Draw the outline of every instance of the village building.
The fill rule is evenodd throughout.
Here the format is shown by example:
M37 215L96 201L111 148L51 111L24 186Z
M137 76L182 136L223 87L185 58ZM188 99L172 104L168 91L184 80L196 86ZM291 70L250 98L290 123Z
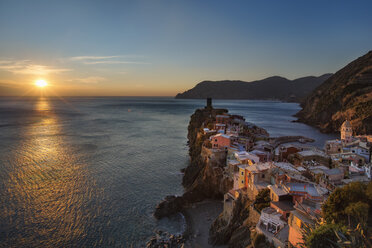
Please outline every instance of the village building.
M215 134L209 137L208 144L202 147L210 153L204 152L206 159L214 159L225 158L226 164L224 176L229 176L233 181L233 188L224 195L224 205L222 217L228 223L233 216L234 208L239 197L248 197L252 202L261 191L268 188L270 192L270 206L263 209L255 215L255 220L259 219L256 228L257 232L265 235L267 239L277 247L285 247L289 244L293 247L299 247L303 242L302 231L306 225L314 223L315 217L321 215L321 206L331 190L341 185L355 181L365 182L371 179L372 167L369 163L371 144L369 139L363 136L353 137L352 128L350 122L346 121L341 128L341 140L330 140L325 143L324 150L295 143L276 144L275 139L260 139L254 143L250 128L254 128L254 125L247 129L248 124L242 116L225 115L217 115L213 130L206 128L202 130L205 135ZM208 127L212 127L212 123Z
M246 167L246 179L245 179L247 191L248 189L254 198L255 198L256 195L270 184L270 170L272 166L271 163L257 163L259 164L254 164L251 166Z
M330 156L329 156L324 152L322 150L315 148L311 148L313 149L306 150L293 154L292 157L294 161L294 163L300 165L307 161L316 162L323 165L329 165L330 163Z
M275 149L275 160L278 161L288 161L288 159L289 155L294 154L296 153L304 150L305 149L300 146L296 144L288 143L287 144L283 144L279 146Z
M347 120L342 124L341 128L340 133L341 131L341 139L344 143L348 143L352 141L353 135L352 127L350 122Z
M270 203L270 207L274 209L279 213L281 214L283 220L284 219L286 221L288 220L290 213L290 212L294 210L294 204L291 202L293 201L285 200L283 201L273 201Z
M299 173L299 172L296 168L295 166L290 163L286 162L274 162L273 165L278 168L286 172Z
M215 127L215 130L219 133L225 134L226 132L226 124L218 123L216 123L214 129Z
M238 190L230 190L229 192L224 195L224 199L223 214L223 218L227 221L232 217L233 211L236 201L240 195Z
M274 185L269 185L268 187L270 190L270 197L271 201L275 202L279 201L292 200L292 196L291 198L287 191L286 192L280 184L276 184Z
M347 152L359 155L360 156L364 157L366 163L370 162L370 155L371 157L370 151L370 147L368 147L366 142L358 142L358 143L352 146L345 146L343 149L344 152Z
M350 152L347 152L343 153L335 154L331 155L331 158L333 162L339 165L350 165L351 162L356 163L354 164L362 165L366 164L366 160L364 157L354 153Z
M334 154L341 153L343 148L342 143L341 141L336 139L337 140L330 140L326 141L325 146L325 150L326 154L331 155L329 154Z
M329 170L329 168L325 166L321 165L316 165L318 166L309 166L308 169L313 176L316 177L317 175L321 175L320 176L324 174L324 171Z
M309 199L315 201L323 201L324 199L323 197L318 191L314 184L310 183L290 183L283 185L284 190L288 192L293 198L293 201L296 202L296 201L301 202L305 199Z
M239 171L234 178L234 186L238 189L245 189L252 200L258 194L262 190L266 188L270 183L270 170L272 167L272 163L258 163L256 164L251 163L245 164L238 165Z
M272 155L271 153L267 151L257 150L253 150L249 152L259 157L259 160L262 162L267 162L272 161Z
M253 147L253 150L258 150L265 151L271 153L273 153L274 149L273 145L271 144L267 141L263 140L260 140L256 142L255 143Z
M264 234L269 241L273 243L277 247L285 247L288 240L289 228L286 221L282 219L282 215L275 210L275 209L270 207L266 207L261 211L261 215L256 227L257 232Z
M216 123L219 124L223 124L227 125L230 121L230 115L216 115Z
M336 186L342 184L342 179L344 179L344 174L345 176L344 170L341 168L335 168L331 169L325 170L323 172L323 180L319 183L322 185L323 183L321 182L326 182L325 185L332 184L330 185Z
M234 137L229 135L219 133L219 134L214 135L210 137L210 141L212 146L212 148L217 149L226 149L231 146L234 139Z
M314 222L307 213L302 212L296 209L296 210L291 211L288 221L289 229L289 233L288 240L291 245L292 246L298 248L302 247L302 243L304 242L302 233L303 227L304 229L306 225L310 225L314 224Z
M203 133L206 134L212 134L216 133L216 130L211 130L208 128L203 128Z
M234 152L235 158L235 159L243 164L247 164L248 163L252 164L260 162L260 161L259 157L252 153L244 151L240 151L235 153Z

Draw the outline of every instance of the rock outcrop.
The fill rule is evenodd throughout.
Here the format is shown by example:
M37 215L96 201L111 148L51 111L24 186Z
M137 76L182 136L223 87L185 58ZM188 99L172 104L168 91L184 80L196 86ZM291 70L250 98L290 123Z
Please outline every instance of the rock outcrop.
M190 160L190 164L184 171L183 184L185 188L185 193L181 196L167 196L156 208L154 214L155 218L160 218L179 212L184 208L195 202L199 202L205 199L222 199L224 193L226 193L231 187L232 189L233 181L225 173L223 168L225 165L226 157L226 153L222 152L219 156L210 156L207 150L203 149L202 144L207 137L200 132L202 124L214 121L215 115L225 113L228 111L224 109L198 109L191 117L188 129L188 139Z
M225 170L226 166L226 158L227 152L224 150L212 150L203 145L210 135L202 133L202 127L214 122L216 115L226 113L228 110L222 109L205 108L196 110L191 117L188 129L188 140L190 160L189 166L183 170L184 174L183 181L185 192L182 196L167 196L156 208L154 215L157 219L180 212L194 203L202 201L206 199L223 199L224 194L228 192L233 186L233 180ZM227 220L221 214L214 222L210 230L210 243L215 244L229 244L229 247L245 247L251 243L250 232L250 228L253 222L250 213L251 211L249 207L253 201L242 195L234 206L232 217ZM266 130L251 124L247 129L247 135L253 139L256 135L268 135Z
M171 248L183 248L185 245L185 238L181 235L174 235L167 232L165 232L158 230L155 234L146 244L146 248L162 248L166 247Z
M231 247L245 247L251 243L250 235L251 221L249 220L250 216L250 212L249 207L252 201L246 197L241 195L237 200L232 211L232 216L228 219L221 213L219 217L215 220L210 229L209 242L214 245L220 245L227 244Z
M372 134L372 50L363 56L355 60L337 72L312 92L302 104L303 109L296 114L300 121L317 127L324 132L337 132L343 122L347 119L350 121L356 134Z

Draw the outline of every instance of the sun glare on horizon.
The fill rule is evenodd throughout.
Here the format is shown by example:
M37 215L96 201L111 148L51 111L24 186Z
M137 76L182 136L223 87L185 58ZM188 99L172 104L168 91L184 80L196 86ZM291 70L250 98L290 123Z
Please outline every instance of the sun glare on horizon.
M35 81L35 85L38 87L43 88L48 85L47 81L43 79L39 79Z

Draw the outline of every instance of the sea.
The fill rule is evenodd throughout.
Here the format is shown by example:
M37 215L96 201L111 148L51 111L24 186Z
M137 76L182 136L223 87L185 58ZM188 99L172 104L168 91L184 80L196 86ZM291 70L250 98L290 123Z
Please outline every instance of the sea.
M32 98L20 97L1 97L0 102L0 247L143 247L156 229L175 233L184 231L185 221L182 215L178 215L158 221L152 216L155 206L167 195L179 195L183 193L181 169L188 165L187 128L190 116L197 109L205 106L205 100L184 100L160 97L66 97L56 98L36 97ZM266 129L271 136L294 135L301 135L316 139L314 146L323 147L324 140L336 138L333 134L322 134L316 129L301 123L293 122L295 113L301 109L297 103L287 103L275 101L229 100L213 100L214 107L227 108L230 113L243 115L246 120Z

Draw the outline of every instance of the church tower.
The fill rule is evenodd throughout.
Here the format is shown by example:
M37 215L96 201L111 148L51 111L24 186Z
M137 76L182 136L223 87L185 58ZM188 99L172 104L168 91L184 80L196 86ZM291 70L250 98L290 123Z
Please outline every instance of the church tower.
M352 127L351 123L347 120L342 124L341 129L341 140L342 140L346 142L347 142L347 143L352 141L353 131L352 132Z

